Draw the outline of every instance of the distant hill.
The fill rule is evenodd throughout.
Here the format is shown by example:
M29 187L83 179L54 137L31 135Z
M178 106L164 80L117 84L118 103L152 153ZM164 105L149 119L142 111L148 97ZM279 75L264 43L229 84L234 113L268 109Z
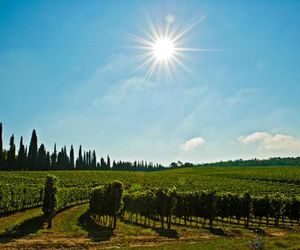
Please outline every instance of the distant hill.
M215 166L226 167L226 166L230 167L235 166L233 167L254 166L300 166L300 157L287 157L283 158L279 157L272 157L274 158L264 159L254 159L246 160L240 159L236 160L222 161L210 163L196 164L185 162L187 163L183 163L179 161L177 163L173 161L170 165L170 168L175 168L196 167L204 167Z

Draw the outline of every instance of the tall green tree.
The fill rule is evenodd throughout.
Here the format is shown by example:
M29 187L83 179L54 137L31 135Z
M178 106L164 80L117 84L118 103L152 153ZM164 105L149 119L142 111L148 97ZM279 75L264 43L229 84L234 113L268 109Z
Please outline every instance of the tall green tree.
M51 168L51 158L50 153L51 152L47 151L46 158L45 162L46 160L46 166L49 171Z
M3 147L2 132L2 123L0 123L0 170L2 169L4 160L3 153Z
M52 154L51 155L51 168L54 169L56 168L57 162L57 155L56 142L54 145L54 150Z
M44 190L44 194L43 205L42 210L45 216L45 218L48 223L48 228L52 228L52 220L56 213L59 205L58 196L58 189L59 181L57 177L55 176L47 175Z
M10 169L14 169L15 167L15 155L16 149L14 141L14 135L12 135L10 139L10 147L7 153L7 168Z
M58 169L68 169L69 165L70 164L68 154L67 156L66 146L64 146L58 154L57 161L57 165Z
M26 161L27 159L25 147L23 143L23 138L21 135L19 149L18 151L17 166L16 168L20 170L24 170L26 167Z
M96 154L95 150L93 150L92 159L92 168L94 168L95 170L97 163Z
M73 145L71 145L70 154L70 168L73 169L74 169L74 152Z
M100 162L100 168L102 169L106 169L106 165L105 161L103 157L101 157Z
M48 169L48 165L47 154L44 144L41 144L38 150L37 161L37 165L38 169L42 169L44 170Z
M91 153L90 149L87 153L87 162L86 162L88 170L90 167L91 169Z
M82 146L80 144L79 150L78 157L76 161L76 167L77 169L81 169L83 164L82 150Z
M107 169L109 169L111 168L110 158L108 154L107 157L107 167L106 165Z
M32 133L31 139L29 147L28 158L28 162L30 169L35 169L37 166L37 158L38 144L38 140L35 129L34 129Z
M64 158L63 167L64 169L68 169L68 168L70 164L70 160L68 155L67 152L66 146L64 146L63 153Z

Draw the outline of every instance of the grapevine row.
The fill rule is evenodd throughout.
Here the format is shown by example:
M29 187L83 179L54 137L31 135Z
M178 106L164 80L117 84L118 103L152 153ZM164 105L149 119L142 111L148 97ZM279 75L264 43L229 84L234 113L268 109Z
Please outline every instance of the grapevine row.
M0 184L0 216L4 216L8 214L13 212L20 211L30 208L40 206L42 205L43 194L43 190L42 186L37 186L33 187L21 184L17 185L9 184Z
M224 221L224 218L236 219L238 223L243 219L245 227L248 227L250 219L257 218L260 223L262 219L266 219L268 225L271 217L274 221L274 225L278 226L281 220L283 223L285 218L299 223L300 215L300 200L294 197L288 198L277 194L269 196L255 197L251 196L247 193L240 195L232 194L228 193L224 194L219 194L213 191L189 192L178 192L174 189L157 189L140 192L127 192L123 197L124 204L123 213L128 213L129 220L132 220L134 213L137 220L137 215L144 218L144 224L146 224L148 219L160 220L163 229L165 221L170 229L172 218L177 218L180 220L184 220L184 224L193 219L197 221L201 218L209 222L209 227L213 228L213 222L217 217Z

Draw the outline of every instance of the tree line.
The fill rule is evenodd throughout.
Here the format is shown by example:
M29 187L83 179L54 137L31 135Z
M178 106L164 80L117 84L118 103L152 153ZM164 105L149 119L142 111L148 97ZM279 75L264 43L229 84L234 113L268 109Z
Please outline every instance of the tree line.
M11 136L9 142L9 147L6 151L3 147L2 124L0 122L0 170L71 170L75 169L88 170L96 169L101 170L120 170L143 171L155 171L165 169L161 164L153 164L152 162L142 161L127 162L111 160L108 154L105 160L102 156L98 162L95 150L91 150L83 151L81 144L79 148L78 156L75 158L74 148L72 144L68 151L66 146L62 147L59 152L55 143L53 152L48 151L42 142L39 146L36 130L32 131L29 147L24 144L23 137L21 136L18 151L16 148L15 139L14 135Z
M271 157L273 158L265 159L256 159L256 158L248 160L239 159L237 160L233 160L214 162L211 163L195 164L187 162L184 163L180 161L176 162L172 162L170 165L170 168L177 168L198 167L245 167L266 166L300 166L300 157Z

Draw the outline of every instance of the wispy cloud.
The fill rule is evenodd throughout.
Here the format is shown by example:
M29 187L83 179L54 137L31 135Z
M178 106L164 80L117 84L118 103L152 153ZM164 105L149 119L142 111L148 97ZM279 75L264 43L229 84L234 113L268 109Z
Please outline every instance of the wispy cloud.
M185 151L193 150L193 149L197 148L205 143L205 139L201 137L194 137L194 138L187 140L184 144L180 145L180 148Z
M143 77L138 76L136 77L126 78L119 81L113 86L109 89L105 95L95 99L94 103L96 106L100 104L101 105L105 104L112 105L121 105L127 102L128 102L132 103L136 98L141 97L145 97L145 96L149 91L153 90L154 86L153 82L149 81L150 80L145 81Z
M240 142L244 144L257 144L259 150L276 151L296 152L294 151L300 152L300 139L294 137L290 135L278 134L273 135L269 133L265 132L255 132L255 133L245 136L241 136L239 139Z

